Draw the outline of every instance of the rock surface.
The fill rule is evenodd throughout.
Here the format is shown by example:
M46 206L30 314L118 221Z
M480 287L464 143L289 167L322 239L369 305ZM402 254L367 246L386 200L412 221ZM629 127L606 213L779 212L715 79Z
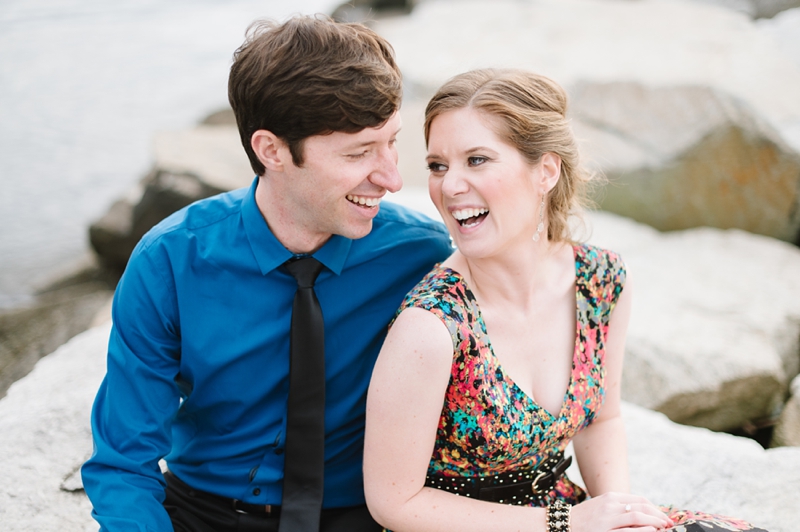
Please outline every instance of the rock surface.
M186 174L196 176L199 182L212 189L226 191L249 185L255 174L250 165L241 143L238 130L235 126L215 125L216 126L202 125L190 129L157 133L154 140L155 167L162 172L179 175Z
M98 529L90 515L91 505L80 487L75 484L75 473L92 452L89 414L94 397L105 371L104 356L108 340L109 324L85 331L39 362L32 372L12 385L6 397L0 400L0 486L0 522L5 532L81 532ZM61 489L67 479L72 491Z
M784 406L774 430L773 437L771 444L772 447L785 446L796 446L800 447L800 376L796 376L792 382L790 389L791 396Z
M639 84L614 82L602 84L583 84L572 90L573 128L582 145L585 160L608 178L609 184L599 192L597 201L601 208L635 219L663 231L705 226L742 229L792 242L800 241L800 155L786 145L777 132L756 118L746 104L723 93L704 87L649 88Z
M523 67L551 76L573 93L581 87L613 87L604 97L622 116L612 122L586 126L585 145L616 146L618 153L636 159L661 180L692 176L671 186L663 198L638 182L638 201L651 197L655 211L681 212L680 225L663 228L690 227L710 224L724 228L733 226L793 241L800 231L797 209L800 199L800 97L800 65L786 54L772 32L739 13L714 6L685 2L593 0L546 0L542 2L441 0L419 4L409 17L376 21L375 28L393 44L408 88L403 118L414 127L408 134L422 136L417 128L425 99L450 76L477 67ZM401 166L408 157L414 163L402 169L407 184L424 183L424 141L397 142L402 150ZM636 123L638 108L625 96L618 94L620 87L629 87L649 109L649 119L632 130L617 131L611 126ZM593 154L602 169L615 167L603 150ZM663 147L658 141L672 138L676 128L688 131ZM717 194L721 178L732 194ZM771 218L780 219L779 228L765 228ZM651 102L659 98L669 100L660 109ZM750 183L759 183L763 188L754 194ZM648 213L648 207L627 214ZM586 104L585 109L608 108ZM677 159L685 166L672 168ZM584 117L576 111L576 124ZM658 126L671 128L662 134ZM632 188L635 175L626 184Z
M116 278L99 268L92 256L87 258L63 272L60 280L51 282L39 291L34 299L25 306L0 312L0 397L4 396L9 386L32 370L38 360L53 351L72 337L91 326L95 314L111 297Z
M720 6L740 12L745 14L752 18L771 18L784 11L800 6L800 1L796 0L692 0L697 2Z
M669 233L660 233L651 228L609 213L597 212L590 215L591 242L618 251L630 269L635 292L634 305L627 342L623 394L625 400L666 413L673 421L720 430L733 429L749 421L770 417L780 406L788 391L789 382L800 370L800 267L800 250L790 244L740 231L705 228Z
M800 507L797 503L800 492L800 448L790 447L765 450L752 440L713 432L705 429L676 425L663 416L631 404L623 404L623 411L628 437L628 452L632 492L641 494L656 504L670 505L679 508L730 516L746 520L771 532L796 532L800 521Z
M158 133L154 142L155 161L153 170L123 198L115 202L101 218L91 225L89 232L91 245L108 267L122 271L137 242L148 230L168 215L193 202L218 193L249 185L254 175L239 139L238 129L227 124L230 113L223 111L207 117L206 122L219 125L201 125L187 130Z
M756 23L762 32L776 41L784 54L792 60L800 68L800 7L798 7L778 14L774 19L761 20Z
M109 327L108 322L83 333L40 361L30 374L12 386L7 396L0 401L0 511L3 532L84 532L98 530L90 515L91 505L81 489L78 469L91 452L89 417L92 401L103 376ZM783 448L766 451L750 440L674 424L661 415L633 405L625 405L623 411L629 439L632 489L659 503L666 503L686 508L725 514L749 520L774 532L794 532L800 515L796 501L800 493L800 448Z

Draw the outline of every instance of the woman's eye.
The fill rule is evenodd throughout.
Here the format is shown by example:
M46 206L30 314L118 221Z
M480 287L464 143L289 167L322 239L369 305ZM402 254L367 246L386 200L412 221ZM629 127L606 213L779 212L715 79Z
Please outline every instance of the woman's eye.
M445 171L447 168L444 164L432 162L427 165L427 169L431 172L436 173Z
M468 162L470 166L477 166L482 164L486 162L488 159L487 157L479 156L472 156L468 158Z

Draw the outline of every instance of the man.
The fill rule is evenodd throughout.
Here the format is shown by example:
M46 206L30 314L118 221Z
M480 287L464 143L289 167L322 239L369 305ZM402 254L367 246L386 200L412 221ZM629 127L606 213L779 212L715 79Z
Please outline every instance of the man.
M254 26L234 58L229 81L229 95L245 150L257 175L251 187L201 201L165 219L142 239L132 256L115 294L107 373L91 413L96 451L82 469L84 485L102 530L169 531L274 531L288 532L381 530L364 507L361 465L366 391L373 364L389 323L406 292L434 265L452 252L445 228L421 215L381 201L384 194L400 189L395 141L400 125L401 78L389 45L368 28L318 18L296 17L281 25L264 23ZM316 280L301 280L298 264L314 264ZM162 476L158 463L164 457L170 471Z

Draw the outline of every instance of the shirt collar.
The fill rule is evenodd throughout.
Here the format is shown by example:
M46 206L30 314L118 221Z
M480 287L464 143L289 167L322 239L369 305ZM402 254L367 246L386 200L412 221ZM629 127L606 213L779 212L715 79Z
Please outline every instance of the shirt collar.
M283 246L270 230L257 205L255 198L256 189L260 178L256 176L242 203L242 215L245 231L255 258L263 275L267 274L284 263L295 255ZM338 235L333 235L325 244L312 255L328 269L337 275L341 273L349 253L352 243L351 239Z

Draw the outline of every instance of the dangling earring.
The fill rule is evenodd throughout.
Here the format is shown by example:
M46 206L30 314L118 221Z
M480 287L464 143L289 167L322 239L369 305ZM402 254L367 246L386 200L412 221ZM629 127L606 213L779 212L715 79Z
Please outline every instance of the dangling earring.
M533 241L538 242L540 239L540 234L544 231L544 226L543 219L545 207L545 197L543 194L542 199L540 206L539 221L536 232L532 237Z

